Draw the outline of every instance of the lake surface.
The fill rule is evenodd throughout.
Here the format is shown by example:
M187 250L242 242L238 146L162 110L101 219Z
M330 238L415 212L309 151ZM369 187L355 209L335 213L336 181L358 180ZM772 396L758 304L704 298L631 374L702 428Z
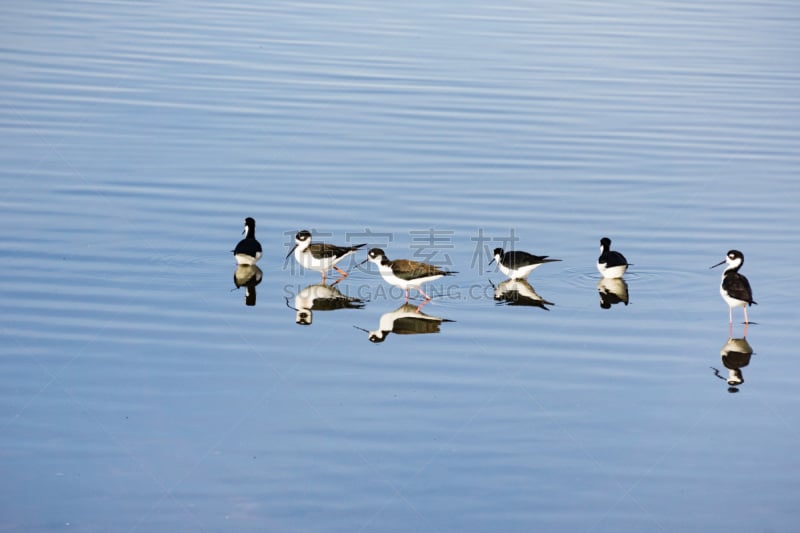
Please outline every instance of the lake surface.
M800 8L795 1L741 2L432 2L101 3L80 1L4 4L0 42L0 221L0 343L0 530L37 531L796 531L800 517L797 270L800 259ZM334 290L319 286L320 275L284 258L301 228L330 243L379 245L389 257L430 261L457 273L425 286L432 299L415 318L359 252ZM733 248L743 251L756 302L746 329L736 308L732 328L718 289L721 269L708 270ZM236 289L232 254L246 216L254 216L264 253L258 286ZM489 261L496 246L562 259L537 269L524 284L508 284ZM622 284L602 286L595 265L603 235L633 263ZM737 369L744 382L728 386Z

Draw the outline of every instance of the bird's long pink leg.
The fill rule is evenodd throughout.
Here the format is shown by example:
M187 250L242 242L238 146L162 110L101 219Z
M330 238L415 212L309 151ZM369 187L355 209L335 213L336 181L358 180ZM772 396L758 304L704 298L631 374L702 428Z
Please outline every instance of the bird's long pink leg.
M729 323L732 324L732 306L729 306Z
M417 313L421 312L422 307L431 301L431 297L424 292L420 287L417 287L417 289L425 298L425 300L417 307L416 311Z
M343 278L348 276L348 273L342 270L335 266L333 268L342 275Z
M407 287L405 290L405 303L408 304L409 302L409 290Z
M749 324L749 322L747 312L747 308L746 306L742 308L744 309L745 324Z

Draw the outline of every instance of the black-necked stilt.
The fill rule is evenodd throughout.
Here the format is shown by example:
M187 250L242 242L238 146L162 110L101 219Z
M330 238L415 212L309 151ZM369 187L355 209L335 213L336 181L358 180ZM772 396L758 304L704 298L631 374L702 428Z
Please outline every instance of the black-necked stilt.
M378 266L380 274L387 283L405 290L406 304L409 298L409 289L414 288L424 296L427 303L431 298L420 288L424 283L436 280L444 276L456 274L456 272L443 270L434 265L405 259L389 260L381 248L371 248L368 253L366 260L362 262L370 261Z
M745 325L749 323L747 312L747 306L758 303L753 300L751 287L746 277L738 272L744 262L744 258L742 252L735 250L730 250L724 260L709 268L714 268L723 264L728 263L722 275L722 279L720 287L720 293L722 297L729 306L729 322L732 323L732 308L740 306L744 308Z
M555 305L554 303L546 300L539 295L526 279L507 279L494 288L494 300L499 303L504 302L513 306L522 306L539 307L545 310L549 311L547 305Z
M296 260L304 268L321 272L323 285L326 280L326 272L331 269L335 269L343 277L347 277L348 273L334 266L339 262L346 257L355 252L366 244L361 244L350 246L340 246L324 243L311 243L312 237L310 231L302 230L296 234L294 247L289 252L286 257L288 258L293 252Z
M260 243L256 240L255 233L255 228L256 224L254 218L247 217L244 222L244 229L243 234L246 236L238 243L233 251L234 256L238 264L243 265L253 265L262 257L262 248Z
M560 259L552 259L547 256L538 256L522 251L510 251L506 252L501 248L495 248L493 252L494 256L489 265L496 262L501 272L505 275L512 279L524 279L535 269L545 263L561 261Z
M378 329L371 331L354 326L358 329L367 333L369 341L373 343L382 343L391 332L399 335L439 333L441 324L445 322L452 322L452 320L442 318L426 314L420 311L418 307L405 303L395 310L385 313L380 317Z
M608 279L621 278L626 271L629 264L624 256L620 252L610 250L611 240L605 237L600 240L601 246L600 248L601 252L597 262L597 268L603 277Z

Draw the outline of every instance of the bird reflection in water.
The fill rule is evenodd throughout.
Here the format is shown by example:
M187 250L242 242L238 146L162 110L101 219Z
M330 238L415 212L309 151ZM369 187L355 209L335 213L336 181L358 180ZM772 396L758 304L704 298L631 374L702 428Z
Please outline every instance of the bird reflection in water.
M537 307L549 311L547 305L554 306L554 303L546 300L539 295L526 279L507 279L496 286L492 284L494 291L494 300L500 303L504 303L514 306L522 306Z
M334 285L316 284L304 288L298 292L294 299L294 307L288 304L290 299L286 298L286 306L296 311L295 323L299 325L311 325L313 320L313 311L329 311L341 309L360 309L364 307L365 303L359 298L347 296L336 288Z
M628 286L625 280L621 278L601 278L597 285L600 298L600 307L604 309L609 309L616 304L623 303L627 306L629 302Z
M400 335L423 334L439 333L441 324L447 322L454 322L451 320L433 316L424 313L416 306L405 303L393 311L385 313L380 317L378 329L371 331L355 326L355 328L367 333L369 341L373 343L382 343L391 332Z
M234 273L234 283L237 289L245 286L245 306L256 306L256 291L255 287L262 281L263 273L261 269L254 264L239 264Z
M728 370L728 377L724 376L718 369L711 367L714 372L715 376L727 382L728 386L728 392L733 393L739 392L739 388L744 382L743 374L741 369L749 364L753 353L753 349L746 339L746 329L742 338L729 338L720 351L722 365Z

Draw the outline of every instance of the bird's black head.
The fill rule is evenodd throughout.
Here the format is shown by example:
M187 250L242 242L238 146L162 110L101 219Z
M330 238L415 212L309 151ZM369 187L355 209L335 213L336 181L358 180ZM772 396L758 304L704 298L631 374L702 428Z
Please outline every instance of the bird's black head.
M489 265L493 264L496 260L499 262L501 262L504 255L504 250L501 248L495 248L493 252L493 254L492 258L488 264Z
M295 239L300 242L304 242L311 239L311 234L309 231L305 230L300 230L296 235Z
M611 240L607 237L603 237L600 241L602 247L608 248L611 244Z
M732 249L727 252L725 260L722 261L710 267L713 268L721 265L727 263L726 272L733 271L733 272L737 271L743 265L744 259L742 252Z
M368 257L371 259L380 259L381 257L385 257L385 253L382 249L378 248L371 248L368 253Z
M242 234L250 238L255 238L255 219L251 217L247 217L244 221L244 228Z

